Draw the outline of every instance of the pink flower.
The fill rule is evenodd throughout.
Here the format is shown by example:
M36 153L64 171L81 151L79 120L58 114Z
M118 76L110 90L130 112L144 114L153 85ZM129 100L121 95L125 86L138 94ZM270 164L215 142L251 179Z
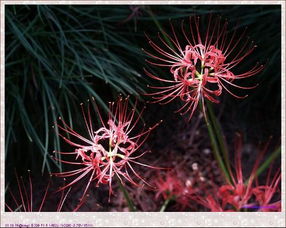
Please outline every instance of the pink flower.
M281 170L279 169L275 174L272 180L273 181L270 181L270 177L271 171L269 171L267 179L265 185L258 185L252 189L252 193L254 194L259 206L259 211L263 212L274 211L281 211L281 200L278 200L274 202L272 202L275 195L275 194L279 193L278 185L280 184L281 180Z
M218 97L222 94L223 89L232 95L237 98L244 98L248 95L243 96L243 97L236 95L227 88L226 84L241 89L251 89L257 86L245 87L234 84L233 81L250 77L258 73L263 69L262 65L257 64L248 71L240 74L234 74L233 68L237 66L253 51L256 46L248 40L243 40L245 33L239 34L235 31L230 34L227 30L227 22L222 23L220 18L213 19L210 14L208 23L206 25L206 32L203 34L199 28L200 24L199 17L190 17L189 33L186 31L183 20L181 26L182 33L178 34L171 23L172 37L163 31L164 36L168 38L169 43L164 40L160 35L158 35L162 45L157 45L149 38L149 43L157 54L153 54L148 51L144 51L153 59L146 62L156 66L168 67L172 77L164 78L157 76L145 70L146 74L151 78L170 84L166 86L147 86L161 91L148 94L157 102L164 104L168 103L177 98L183 101L184 105L177 111L183 114L190 113L190 120L199 103L202 102L204 114L205 114L204 98L215 103L219 103ZM179 41L179 36L183 36L186 44Z
M243 209L255 209L259 211L281 211L281 200L277 200L273 202L275 194L279 194L278 188L281 181L281 173L280 169L277 171L271 181L270 180L271 168L268 174L268 176L265 184L263 185L259 184L256 175L260 163L268 147L268 145L260 152L256 160L250 175L248 179L245 179L243 176L241 160L242 142L241 137L239 134L235 141L235 172L230 172L231 180L232 183L222 185L215 190L213 195L208 195L206 199L200 196L195 196L193 199L202 205L208 208L212 211L239 211ZM254 186L254 182L256 182L256 186Z
M267 147L261 151L259 155L256 159L250 176L246 182L243 176L241 160L242 144L241 136L237 134L237 138L235 140L235 175L232 171L230 174L232 180L232 184L224 185L219 188L218 195L222 200L222 206L224 207L228 204L232 205L236 210L239 210L245 206L251 198L253 193L253 182L255 179L257 170Z
M175 201L181 210L183 210L187 207L190 206L191 200L190 202L190 197L198 191L198 189L193 187L191 181L185 177L183 172L184 171L172 169L174 170L169 171L164 174L163 173L159 173L155 176L154 181L156 187L157 187L156 191L157 191L155 198L158 199L161 195L164 200L170 200L170 199Z
M222 200L222 206L224 207L228 204L230 204L236 208L236 209L240 209L242 206L246 205L252 194L252 184L256 170L257 170L260 159L257 159L251 175L247 184L244 183L245 180L244 180L242 172L241 162L241 158L242 144L240 138L236 143L235 147L236 151L235 152L235 176L231 171L230 173L232 181L232 184L226 185L224 185L219 188L218 195Z
M224 209L221 204L219 199L216 197L215 199L212 195L208 195L207 197L198 196L194 196L193 199L194 200L198 203L209 209L210 209L211 212L232 212L235 210L228 209Z
M176 197L178 197L184 193L184 189L185 187L183 183L174 172L169 172L171 171L167 172L165 178L159 175L156 179L156 181L155 183L157 187L157 192L155 197L157 198L161 195L164 199L165 200L169 198Z
M84 190L83 197L84 197L91 183L95 180L97 187L100 184L109 184L109 200L112 193L112 182L115 175L123 184L122 177L134 185L139 187L139 184L132 178L130 174L134 174L134 176L148 185L148 183L133 169L132 164L136 164L150 168L157 168L141 163L136 160L149 151L136 155L136 153L145 141L150 133L159 123L147 129L143 129L135 135L130 134L135 128L141 117L144 109L136 116L136 110L137 100L135 106L132 110L128 110L128 98L125 99L119 98L116 103L112 102L109 106L110 110L107 123L106 125L93 99L102 127L95 132L93 128L93 122L91 118L90 106L88 104L88 111L86 115L82 104L82 111L89 139L79 134L70 127L60 118L62 125L57 125L60 130L67 133L82 143L78 143L67 138L61 134L59 134L67 143L75 147L74 152L55 152L64 155L74 155L76 161L64 160L60 158L54 158L64 163L79 166L80 168L65 172L57 173L56 176L67 177L77 176L74 180L59 190L62 190L76 183L85 176L89 176L88 182Z

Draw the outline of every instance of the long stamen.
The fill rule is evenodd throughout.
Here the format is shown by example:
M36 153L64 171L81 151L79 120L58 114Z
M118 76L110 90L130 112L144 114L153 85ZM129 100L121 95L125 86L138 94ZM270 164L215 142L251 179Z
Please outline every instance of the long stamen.
M141 132L135 135L131 135L133 131L138 124L142 116L145 107L137 113L136 111L137 99L134 107L130 112L128 108L129 97L124 99L120 96L116 102L110 102L109 107L108 120L106 125L101 116L99 117L102 125L103 126L96 131L93 130L89 106L86 115L82 103L81 107L85 124L88 134L91 139L87 139L80 135L70 127L62 120L64 127L59 126L60 129L87 143L87 146L78 144L62 136L65 141L76 148L73 152L68 152L54 151L54 153L58 153L62 155L68 155L71 159L73 155L77 161L79 157L81 159L77 162L72 160L65 160L54 157L54 159L66 164L83 166L85 167L65 172L55 173L54 175L61 177L73 177L72 181L57 190L62 191L81 180L86 176L90 174L90 176L83 193L81 201L86 197L88 189L93 181L97 181L97 185L102 184L107 184L109 188L109 201L112 194L112 190L113 176L116 175L121 182L123 177L135 185L140 186L129 176L128 169L132 171L136 178L142 180L141 176L134 172L134 170L128 161L131 161L135 164L150 168L154 167L135 161L146 153L143 153L139 156L132 156L143 144L152 130L157 127L159 123L152 126L147 129L143 127ZM96 107L97 112L99 112L97 106Z
M233 96L241 99L248 96L241 96L235 95L222 83L226 83L231 86L241 89L254 89L257 85L246 87L238 85L232 82L237 79L241 79L253 76L261 71L263 67L257 65L245 73L235 75L231 70L238 65L249 55L250 55L256 46L250 43L248 39L244 42L242 41L245 36L246 30L239 37L236 30L229 34L228 31L228 22L224 21L219 17L213 19L212 15L209 15L205 34L200 29L201 19L195 16L190 17L189 26L190 35L187 34L183 20L180 27L183 37L188 44L184 48L173 25L170 23L171 32L171 36L164 31L163 33L175 47L168 45L166 41L159 36L159 39L165 48L162 48L148 37L149 43L152 48L157 51L158 56L145 51L145 53L157 61L145 60L149 63L156 66L168 67L172 76L163 78L155 75L145 70L146 75L155 80L167 83L173 83L173 85L167 86L150 86L148 88L159 89L159 92L148 93L145 95L151 95L154 103L166 104L178 98L186 102L182 107L187 109L184 114L190 112L190 118L192 117L198 105L199 97L204 105L204 98L215 103L220 103L218 98L224 90ZM219 89L213 91L208 89L210 84L215 84ZM203 109L205 113L205 107Z

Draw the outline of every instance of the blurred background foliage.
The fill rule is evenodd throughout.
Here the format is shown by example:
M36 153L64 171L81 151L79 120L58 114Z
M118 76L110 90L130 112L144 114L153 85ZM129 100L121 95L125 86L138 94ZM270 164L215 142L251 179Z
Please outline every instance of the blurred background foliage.
M50 158L51 151L61 149L61 141L52 126L59 116L63 116L66 122L78 129L82 122L82 115L79 104L93 97L102 108L107 112L107 102L112 100L120 94L130 94L145 99L149 98L141 95L147 90L146 84L153 83L144 74L143 67L150 68L145 62L146 57L141 48L150 49L144 33L155 40L160 26L169 33L169 19L180 21L192 15L201 15L203 20L209 13L218 14L227 19L233 25L233 29L241 29L247 26L249 36L257 43L258 47L251 55L251 59L240 67L240 71L248 70L250 65L258 61L266 63L265 70L256 77L255 81L261 84L255 90L247 91L250 96L243 101L235 99L229 95L222 97L222 104L215 107L225 131L232 137L235 130L241 130L245 137L252 137L256 140L262 140L271 135L277 136L280 141L281 127L281 32L281 7L277 5L200 5L158 5L144 6L110 5L5 5L5 97L5 140L6 170L10 170L16 167L20 172L28 169L53 171L61 169L61 165Z

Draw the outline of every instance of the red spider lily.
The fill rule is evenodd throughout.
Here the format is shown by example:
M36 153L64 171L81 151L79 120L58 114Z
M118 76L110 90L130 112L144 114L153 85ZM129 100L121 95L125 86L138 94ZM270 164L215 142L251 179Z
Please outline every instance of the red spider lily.
M148 63L156 66L169 67L172 77L168 79L159 77L145 70L146 74L151 78L170 84L162 87L148 86L148 87L161 90L160 91L148 94L157 102L164 104L168 103L178 97L185 103L177 112L184 114L190 111L190 120L200 101L203 106L203 111L205 115L204 98L215 103L219 103L218 97L224 89L236 98L244 98L248 95L243 96L243 97L236 95L227 88L226 84L241 89L251 89L257 86L245 87L234 84L233 80L248 78L258 73L263 69L262 65L257 64L247 72L239 74L234 74L232 70L238 65L253 51L256 46L248 40L244 41L245 31L241 35L234 31L231 35L227 30L227 22L222 23L220 18L214 19L210 15L209 20L206 26L205 36L199 29L200 23L199 17L190 17L190 27L189 25L190 34L188 34L184 26L184 22L182 20L181 29L186 45L180 44L179 37L171 23L173 37L163 31L164 36L169 40L169 44L160 35L158 35L162 45L160 46L156 44L148 37L150 46L157 52L158 55L145 51L153 60L147 60Z
M230 173L232 181L232 184L228 184L220 186L216 191L214 195L208 195L206 199L202 198L201 196L197 196L193 197L194 200L213 211L238 211L249 208L252 209L258 209L258 211L281 211L281 201L279 200L273 203L272 202L275 194L278 193L278 186L281 180L281 172L282 171L278 170L271 181L270 180L271 168L268 175L265 185L260 185L256 177L256 173L263 156L268 146L266 145L264 149L260 153L256 160L249 178L246 181L243 176L241 161L242 142L240 136L236 139L235 152L235 174L231 171ZM256 181L256 186L254 186L254 181Z
M260 153L256 160L249 178L246 184L243 175L241 161L242 141L240 137L240 135L238 135L236 140L235 141L235 150L236 148L235 155L235 175L230 171L231 178L232 180L232 184L221 186L218 193L219 196L222 200L222 205L224 208L226 204L230 204L236 208L238 210L245 206L250 199L252 195L252 185L260 162L265 152L267 147Z
M169 198L175 197L181 195L184 191L184 187L185 187L181 180L172 172L168 171L164 179L162 176L158 176L155 183L158 189L155 197L158 198L161 194L164 199L165 200Z
M91 183L95 180L97 187L100 184L109 184L109 200L112 193L112 182L114 175L123 183L122 177L136 186L139 186L130 175L130 171L139 179L148 185L148 184L134 169L131 164L133 163L150 168L157 168L135 161L149 151L146 151L138 155L135 154L145 141L150 133L159 123L147 129L143 128L137 135L130 136L141 117L144 109L136 116L136 110L137 100L135 106L130 112L128 109L128 98L125 99L119 98L116 103L112 102L109 106L110 110L107 123L106 125L94 100L93 101L102 126L96 131L94 131L90 111L90 107L88 104L88 113L86 114L82 105L81 106L86 128L90 138L86 138L76 132L70 127L60 118L63 126L57 125L59 129L73 136L81 142L80 144L72 141L61 134L59 134L66 142L77 148L72 152L55 152L64 155L76 155L75 159L80 161L69 161L57 158L54 158L64 163L81 166L80 168L71 171L56 173L57 176L66 177L79 176L59 190L62 190L76 183L84 177L89 175L89 179L84 191L83 196L84 197Z
M186 179L181 177L180 178L179 171L175 170L171 170L166 173L163 178L162 174L158 174L154 180L157 190L155 197L157 199L161 196L162 196L164 200L175 200L182 210L183 210L188 206L190 205L190 196L196 193L198 190L192 187L190 181L183 181Z
M264 212L271 211L281 211L281 200L279 200L273 203L270 203L274 197L274 196L278 191L278 186L281 181L281 170L278 170L274 176L271 182L270 181L270 177L271 171L269 171L265 186L257 184L257 187L253 188L252 192L255 195L256 201L260 205L258 206L259 210L260 211Z
M33 194L34 193L32 180L30 175L30 171L28 171L29 177L28 187L26 184L25 184L22 177L18 177L17 173L16 172L16 177L18 188L18 194L13 194L9 187L9 189L8 190L16 207L14 210L13 208L10 204L9 206L6 202L5 204L7 208L10 212L22 211L27 212L32 212L36 211L41 212L47 200L47 195L49 194L49 190L51 182L51 178L49 181L46 188L40 204L38 208L35 208L35 206ZM63 209L62 208L71 189L69 189L65 194L64 190L61 195L61 197L57 205L56 206L55 211L59 212ZM83 202L82 202L73 210L76 211L82 206Z
M209 195L207 197L195 196L192 197L193 201L194 200L205 207L209 209L210 209L211 212L234 212L234 210L228 209L224 209L221 204L219 199L215 199L213 196Z

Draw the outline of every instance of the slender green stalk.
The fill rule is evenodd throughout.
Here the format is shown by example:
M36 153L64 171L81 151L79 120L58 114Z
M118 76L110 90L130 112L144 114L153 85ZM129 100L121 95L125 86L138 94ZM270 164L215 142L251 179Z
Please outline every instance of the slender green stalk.
M129 195L126 189L121 182L117 176L116 175L117 181L118 181L120 190L122 191L124 196L126 200L130 211L135 212L136 210L136 208L133 202L129 196Z
M211 105L207 100L207 110L206 114L205 119L207 126L213 149L214 155L219 165L219 166L226 178L227 182L231 183L231 179L229 173L230 167L227 148L223 137L222 130L213 113L211 106ZM147 11L156 25L162 33L164 37L164 38L170 47L174 48L173 47L172 43L169 38L163 31L163 29L161 25L154 15L151 9L147 10ZM201 71L200 75L203 75L203 65ZM221 153L222 152L224 159L222 158Z
M228 172L229 173L231 169L228 150L223 133L220 123L219 123L214 114L211 103L208 101L206 101L207 108L209 116L208 114L208 116L210 120L213 127L215 136L218 143L219 151L223 152L222 153L224 162L226 166L226 168Z
M264 161L264 163L258 168L256 172L255 177L259 176L265 169L269 167L270 163L280 155L281 151L281 147L278 148L270 155L266 161Z
M231 179L228 171L225 165L221 155L220 156L220 151L216 136L215 134L216 134L213 126L211 122L211 118L209 121L207 116L205 116L206 126L207 124L208 131L210 138L213 149L213 151L215 158L216 159L221 170L225 176L226 178L226 180L229 184L231 181ZM208 115L208 111L207 110L206 115Z
M164 202L160 210L160 212L164 212L171 200L172 202L173 198L174 197L168 197Z
M209 105L207 101L207 108L204 116L207 127L213 150L214 156L219 166L219 167L224 175L227 182L231 184L231 179L229 174L229 170L227 166L226 166L222 156L221 155L221 151L223 151L223 149L221 149L221 145L225 145L221 142L218 141L223 138L221 128L216 128L218 124L211 108L211 104L210 103ZM203 110L203 106L200 102L200 106L201 110Z

